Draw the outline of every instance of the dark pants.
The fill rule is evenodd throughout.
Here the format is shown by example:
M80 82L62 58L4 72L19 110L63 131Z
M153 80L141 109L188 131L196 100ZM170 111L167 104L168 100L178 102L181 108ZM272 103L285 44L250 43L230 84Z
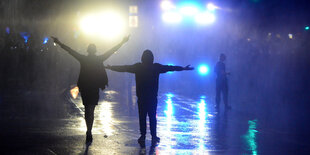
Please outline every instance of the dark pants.
M228 87L227 80L221 80L217 79L216 82L216 102L217 106L219 106L221 99L221 93L223 96L223 100L225 105L228 105Z
M81 96L83 104L84 105L98 105L99 97L99 88L87 89L83 88L85 89L80 89Z
M99 97L99 89L97 88L93 89L81 89L80 91L82 99L83 104L85 108L85 118L87 130L87 133L91 133L94 119L94 112L95 108L98 103Z
M146 119L147 115L149 116L150 128L151 133L152 137L156 137L156 130L157 122L156 118L157 102L157 97L144 98L138 97L138 102L139 118L140 132L142 136L145 136L146 134Z

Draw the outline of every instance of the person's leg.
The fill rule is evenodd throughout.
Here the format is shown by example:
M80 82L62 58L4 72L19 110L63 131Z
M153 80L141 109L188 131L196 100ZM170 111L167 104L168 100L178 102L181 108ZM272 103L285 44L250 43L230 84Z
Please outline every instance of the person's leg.
M220 100L221 94L221 88L220 83L217 79L216 84L216 100L215 98L216 102L216 108L219 108L220 101L221 99Z
M228 104L228 88L227 81L223 86L222 93L223 91L223 100L226 108L230 109L231 108Z
M151 105L150 105L148 109L148 113L150 124L150 129L152 137L157 137L156 133L157 121L156 117L157 105L157 99L151 99L154 100L149 102L153 104Z
M156 131L157 125L156 113L157 109L157 97L153 97L155 98L150 98L150 104L148 108L148 114L150 122L150 129L152 137L152 145L154 145L160 141L160 139L161 138L157 137L157 129Z
M146 125L147 109L145 103L145 101L141 99L138 98L138 104L139 118L139 122L141 138L145 140L146 130Z
M92 130L94 119L94 114L95 106L97 105L85 105L85 118L87 130L88 135L89 133L90 135Z
M99 89L87 90L83 89L85 90L81 90L81 95L85 110L84 112L85 114L85 120L87 129L86 136L86 143L91 143L92 141L92 130L94 119L94 113L95 107L98 103L99 97Z

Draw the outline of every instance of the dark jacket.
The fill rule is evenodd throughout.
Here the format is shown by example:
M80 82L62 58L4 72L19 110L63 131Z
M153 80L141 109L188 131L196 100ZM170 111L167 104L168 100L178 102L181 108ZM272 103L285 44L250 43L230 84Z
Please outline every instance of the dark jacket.
M179 66L161 65L163 64L156 63L148 65L145 65L141 63L137 63L133 65L115 66L111 66L110 69L115 71L122 72L128 72L133 73L135 74L136 86L136 93L139 98L148 97L157 97L158 92L158 88L159 74L168 72L169 71L180 71L184 70L183 67Z
M68 51L68 53L78 60L80 63L80 72L78 80L77 85L81 90L86 89L94 89L99 88L104 89L108 84L108 79L106 71L103 65L103 63L110 55L110 53L106 53L102 55L97 56L95 55L87 55L89 56L82 55L73 50L67 46L63 44L60 44L61 47Z
M217 77L217 81L221 81L225 82L227 81L226 70L225 63L220 61L218 61L214 69L215 74L216 72Z

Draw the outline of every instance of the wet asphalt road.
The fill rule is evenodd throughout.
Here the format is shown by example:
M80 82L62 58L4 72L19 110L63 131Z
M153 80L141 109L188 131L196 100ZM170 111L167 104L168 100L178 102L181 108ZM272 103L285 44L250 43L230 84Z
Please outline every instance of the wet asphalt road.
M188 96L171 92L159 92L158 100L157 118L158 122L157 131L161 141L158 146L154 148L150 147L150 134L147 135L146 149L140 148L136 140L139 136L138 117L136 98L132 95L125 94L112 90L101 92L101 99L95 111L95 119L93 131L94 142L89 146L84 145L86 128L83 117L83 107L79 95L75 100L67 89L61 93L56 94L37 92L17 93L9 95L2 95L0 102L0 119L1 125L0 129L1 143L0 150L1 154L76 154L134 154L239 154L305 154L310 153L310 143L308 139L309 135L306 128L296 125L296 119L291 119L295 116L288 116L285 122L282 118L286 111L280 112L279 119L262 115L258 112L245 111L235 108L226 111L223 106L219 111L214 108L213 98L205 94L198 94L194 96Z

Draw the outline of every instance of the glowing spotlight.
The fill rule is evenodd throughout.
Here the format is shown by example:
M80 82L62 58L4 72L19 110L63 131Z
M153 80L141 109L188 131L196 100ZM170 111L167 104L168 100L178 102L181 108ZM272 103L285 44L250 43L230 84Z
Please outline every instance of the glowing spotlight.
M209 67L206 65L201 65L198 67L198 71L200 75L207 75L209 72Z
M161 2L161 8L164 10L170 10L175 8L175 7L172 3L171 1L165 0Z
M309 30L310 29L308 25L307 27L306 25L305 30Z
M208 3L207 5L207 9L210 11L213 11L218 8L217 6L212 3Z
M120 14L111 11L107 11L102 13L92 14L84 17L80 22L80 26L81 28L84 32L85 33L89 35L97 35L102 38L105 39L114 39L118 37L124 33L125 29L125 21Z
M196 6L192 5L186 5L182 7L179 9L179 10L182 15L187 16L192 16L196 15L199 11L199 10Z
M179 14L175 12L165 12L167 13L163 13L162 16L163 21L167 22L168 23L178 23L182 21L182 16Z
M215 15L209 12L202 12L204 13L200 13L195 16L195 21L200 24L210 24L214 22L215 20Z
M47 37L45 37L43 41L43 44L46 44L48 42L49 38Z

